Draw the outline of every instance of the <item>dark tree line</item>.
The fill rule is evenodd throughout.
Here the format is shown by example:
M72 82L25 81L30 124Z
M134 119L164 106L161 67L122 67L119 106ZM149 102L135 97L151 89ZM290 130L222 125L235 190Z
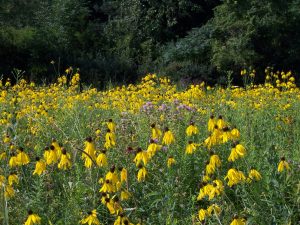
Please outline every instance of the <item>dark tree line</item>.
M50 81L56 78L58 71L63 72L66 67L71 66L80 68L83 80L87 82L93 82L102 87L107 81L118 82L132 82L138 77L150 72L158 72L177 79L187 78L205 80L209 82L221 82L228 72L233 71L236 75L240 69L251 66L261 70L268 66L272 66L277 69L287 69L300 72L300 0L251 0L245 1L233 0L87 0L7 0L0 2L0 74L11 77L11 71L15 68L23 70L27 79L39 81ZM54 64L49 63L53 60Z

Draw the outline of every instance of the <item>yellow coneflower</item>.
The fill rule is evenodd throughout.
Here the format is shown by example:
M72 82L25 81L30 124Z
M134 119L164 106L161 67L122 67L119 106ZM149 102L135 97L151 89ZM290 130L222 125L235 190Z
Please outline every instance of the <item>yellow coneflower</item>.
M201 185L199 193L197 199L198 201L202 200L205 196L209 196L209 195L213 190L214 186L212 184L208 184L205 182L204 181Z
M113 225L133 225L135 224L131 223L127 217L122 214L124 213L121 213L117 218Z
M112 132L114 133L116 128L116 124L114 123L112 119L109 119L107 123L105 124L107 124L107 128Z
M84 164L86 168L91 168L93 164L93 160L96 161L96 151L94 143L91 137L87 137L85 143L85 148L83 153L82 154L82 160L83 158L85 160L85 164Z
M106 174L105 179L110 181L112 184L112 185L116 185L119 180L118 177L118 175L117 175L115 166L113 165L110 169L110 171Z
M240 134L239 130L235 127L233 127L233 129L231 131L231 136L233 140L238 140L240 138Z
M210 164L209 161L206 163L206 169L205 167L206 175L211 175L215 173L216 168L214 164Z
M15 145L12 143L11 142L9 148L12 152L12 150L15 150Z
M11 187L14 183L17 184L19 183L19 179L16 173L11 173L8 177L8 183Z
M167 162L167 164L168 168L169 168L176 163L176 160L171 156L169 156Z
M11 168L15 167L19 165L19 160L18 162L17 155L16 157L14 153L12 153L9 161L9 165Z
M189 141L187 146L186 147L185 153L188 154L193 154L194 152L195 150L196 152L196 146L198 146L194 143L192 142L194 141Z
M261 174L256 170L252 168L249 173L249 176L248 176L251 180L255 180L258 181L262 179Z
M242 171L239 171L233 168L232 168L228 170L227 175L224 179L228 179L228 186L231 187L234 185L235 185L245 180L246 180L246 178Z
M114 133L109 129L107 129L107 132L105 136L105 142L104 147L107 149L114 147L116 144L116 138Z
M204 209L200 209L198 213L198 217L201 222L205 220L207 215L207 211Z
M98 191L101 192L110 193L115 192L115 188L114 187L110 181L110 180L107 179L103 184L100 190Z
M215 196L218 196L222 194L224 190L223 182L220 180L214 180L213 183L213 187L208 194L209 198L209 200L213 200L211 199L215 198Z
M99 167L105 167L109 164L107 162L106 151L104 150L102 150L98 156L96 160L96 162Z
M245 147L238 142L236 142L236 146L235 147L237 152L241 157L245 155L246 154L246 150Z
M45 147L43 156L46 162L49 160L50 159L48 159L50 154L50 150L49 147Z
M112 198L107 197L105 199L105 205L109 211L111 215L112 213L112 215L117 213L116 212L114 205L115 202L111 199Z
M206 174L205 174L202 179L203 182L207 182L211 180L211 177Z
M108 198L110 198L109 194L104 192L101 192L101 202L104 206L106 203L105 199Z
M205 139L204 143L204 147L205 146L210 150L215 144L213 141L215 140L211 137L213 136L209 136L209 137Z
M246 225L246 220L243 218L238 218L236 215L233 219L233 221L229 224L232 225Z
M230 140L232 139L231 131L230 131L229 127L225 126L222 130L221 139L222 139L222 143L226 143Z
M175 142L175 139L173 133L169 130L170 129L166 127L165 130L164 136L163 137L162 144L170 145L171 144Z
M221 161L218 155L214 154L214 152L211 152L211 156L210 159L209 164L213 165L215 167L220 167L221 165Z
M214 115L211 115L209 120L208 123L207 127L208 125L208 130L209 132L213 132L214 129L216 124L217 124L216 119L215 120Z
M84 162L84 166L87 168L91 168L93 164L93 161L90 159L92 158L86 157Z
M5 160L7 156L6 152L2 152L1 154L0 152L0 160Z
M96 225L100 225L100 221L98 220L97 215L96 209L93 210L89 212L88 211L88 216L80 221L81 224Z
M9 135L5 135L5 137L3 139L3 143L9 143L11 140Z
M100 129L96 129L95 133L97 137L99 137L101 133L101 130Z
M68 154L64 148L62 148L62 153L60 161L58 164L58 168L61 169L66 170L71 167L72 164L70 159L71 157L69 153Z
M1 175L0 176L0 186L4 185L6 180L5 176Z
M221 213L221 209L217 204L213 204L211 205L207 208L207 212L210 216L212 213L216 213L214 214L219 215Z
M155 155L157 151L161 149L162 146L157 144L152 138L150 141L150 144L147 149L148 157L150 159Z
M57 158L59 159L60 158L62 153L62 149L59 143L54 139L52 139L52 141L51 145L54 146L54 150L56 151Z
M58 161L58 157L54 146L52 144L50 147L50 150L49 147L47 147L45 148L44 157L46 161L47 165L50 165L57 162Z
M228 159L229 162L233 162L237 159L239 158L239 154L237 152L235 147L233 147L229 156Z
M120 206L120 202L118 196L115 196L113 197L111 202L115 212L117 215L121 214L123 211L123 209L121 205Z
M37 174L38 175L40 176L46 169L46 163L38 157L36 157L36 161L35 170L34 169L33 175Z
M140 182L144 181L147 174L147 172L146 168L142 165L141 164L138 166L139 170L137 176L138 182Z
M282 157L278 165L278 172L283 172L285 169L288 170L290 169L290 167L288 163L285 159L285 157Z
M119 168L120 174L120 182L122 183L123 182L127 182L127 169L123 167L121 167Z
M186 132L187 136L191 136L199 133L199 131L197 127L195 126L194 122L190 122L190 125L187 127Z
M24 224L25 225L30 225L39 224L41 223L41 219L38 215L33 213L32 210L29 210L28 212L28 216Z
M225 121L224 121L222 116L221 115L218 117L217 124L219 128L220 129L222 129L227 126L226 125Z
M222 135L222 133L223 135L222 130L218 129L221 128L217 125L215 125L213 132L212 130L211 138L212 146L219 144L222 144L223 142Z
M162 134L161 130L157 128L155 124L152 124L151 127L151 132L152 134L151 138L153 139L157 139L158 140Z
M134 159L135 160L133 160L137 167L142 161L146 167L147 164L149 159L148 154L145 150L144 152L140 147L137 150L136 155Z
M10 198L14 197L15 193L15 189L14 191L13 186L9 185L7 185L5 186L5 190L4 194L5 198Z
M25 165L29 163L30 161L29 156L25 153L23 148L21 147L18 149L19 153L17 155L17 160L19 165Z
M228 156L228 161L232 162L239 158L240 158L244 157L246 153L246 149L242 145L237 142L238 143L234 143L229 158Z

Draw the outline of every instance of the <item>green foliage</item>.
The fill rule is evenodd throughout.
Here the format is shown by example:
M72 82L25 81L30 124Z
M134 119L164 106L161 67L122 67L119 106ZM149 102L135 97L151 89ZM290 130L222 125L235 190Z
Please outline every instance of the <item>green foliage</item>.
M214 15L207 24L191 32L185 37L170 45L164 50L163 57L169 59L161 64L162 71L173 74L169 67L173 65L179 65L180 70L174 73L182 77L181 68L199 68L194 72L186 72L189 70L184 70L186 76L191 77L199 76L208 81L225 76L227 70L232 70L236 73L242 68L253 66L261 70L268 66L273 66L278 69L287 68L294 70L299 71L299 64L294 62L299 61L299 49L300 45L299 38L299 26L296 25L299 21L299 1L293 0L283 2L281 1L225 1L214 9ZM208 68L206 74L201 68ZM217 76L213 76L216 69L218 71Z
M227 71L231 70L236 73L242 68L254 67L261 70L268 66L272 66L277 69L289 69L299 72L300 32L299 26L300 18L299 8L300 4L298 0L279 1L275 0L270 1L264 0L237 1L233 0L222 1L216 0L211 1L177 0L162 1L154 0L70 0L36 1L7 0L0 3L0 39L1 73L8 77L13 68L18 68L25 71L27 79L52 81L57 75L49 61L55 60L55 69L61 73L67 66L80 67L82 76L84 82L94 82L103 87L106 80L114 82L134 82L139 75L151 72L157 72L171 76L178 80L183 79L222 83L226 78ZM234 76L233 82L237 81Z

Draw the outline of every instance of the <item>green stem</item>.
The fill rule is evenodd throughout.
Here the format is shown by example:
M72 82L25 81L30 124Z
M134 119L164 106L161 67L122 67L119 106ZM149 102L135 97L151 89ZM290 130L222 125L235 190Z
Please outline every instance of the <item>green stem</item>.
M5 194L5 185L3 188L3 193L4 199L3 197L4 211L4 219L3 224L5 225L9 225L8 219L8 215L7 200Z

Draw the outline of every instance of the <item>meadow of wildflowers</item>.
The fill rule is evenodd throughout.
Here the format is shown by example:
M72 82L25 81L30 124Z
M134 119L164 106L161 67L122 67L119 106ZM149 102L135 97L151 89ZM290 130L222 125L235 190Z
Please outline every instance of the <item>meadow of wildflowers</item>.
M12 86L9 81L0 81L0 126L2 138L0 144L0 223L5 224L47 224L51 225L98 224L128 225L193 224L219 224L232 225L255 224L298 224L300 217L300 113L300 91L291 72L274 72L267 68L265 84L253 85L254 71L243 70L241 74L245 83L245 87L210 87L202 83L180 90L167 79L149 73L139 84L117 87L104 91L89 88L79 91L79 73L69 74L59 77L57 82L47 86L37 86L22 80Z

